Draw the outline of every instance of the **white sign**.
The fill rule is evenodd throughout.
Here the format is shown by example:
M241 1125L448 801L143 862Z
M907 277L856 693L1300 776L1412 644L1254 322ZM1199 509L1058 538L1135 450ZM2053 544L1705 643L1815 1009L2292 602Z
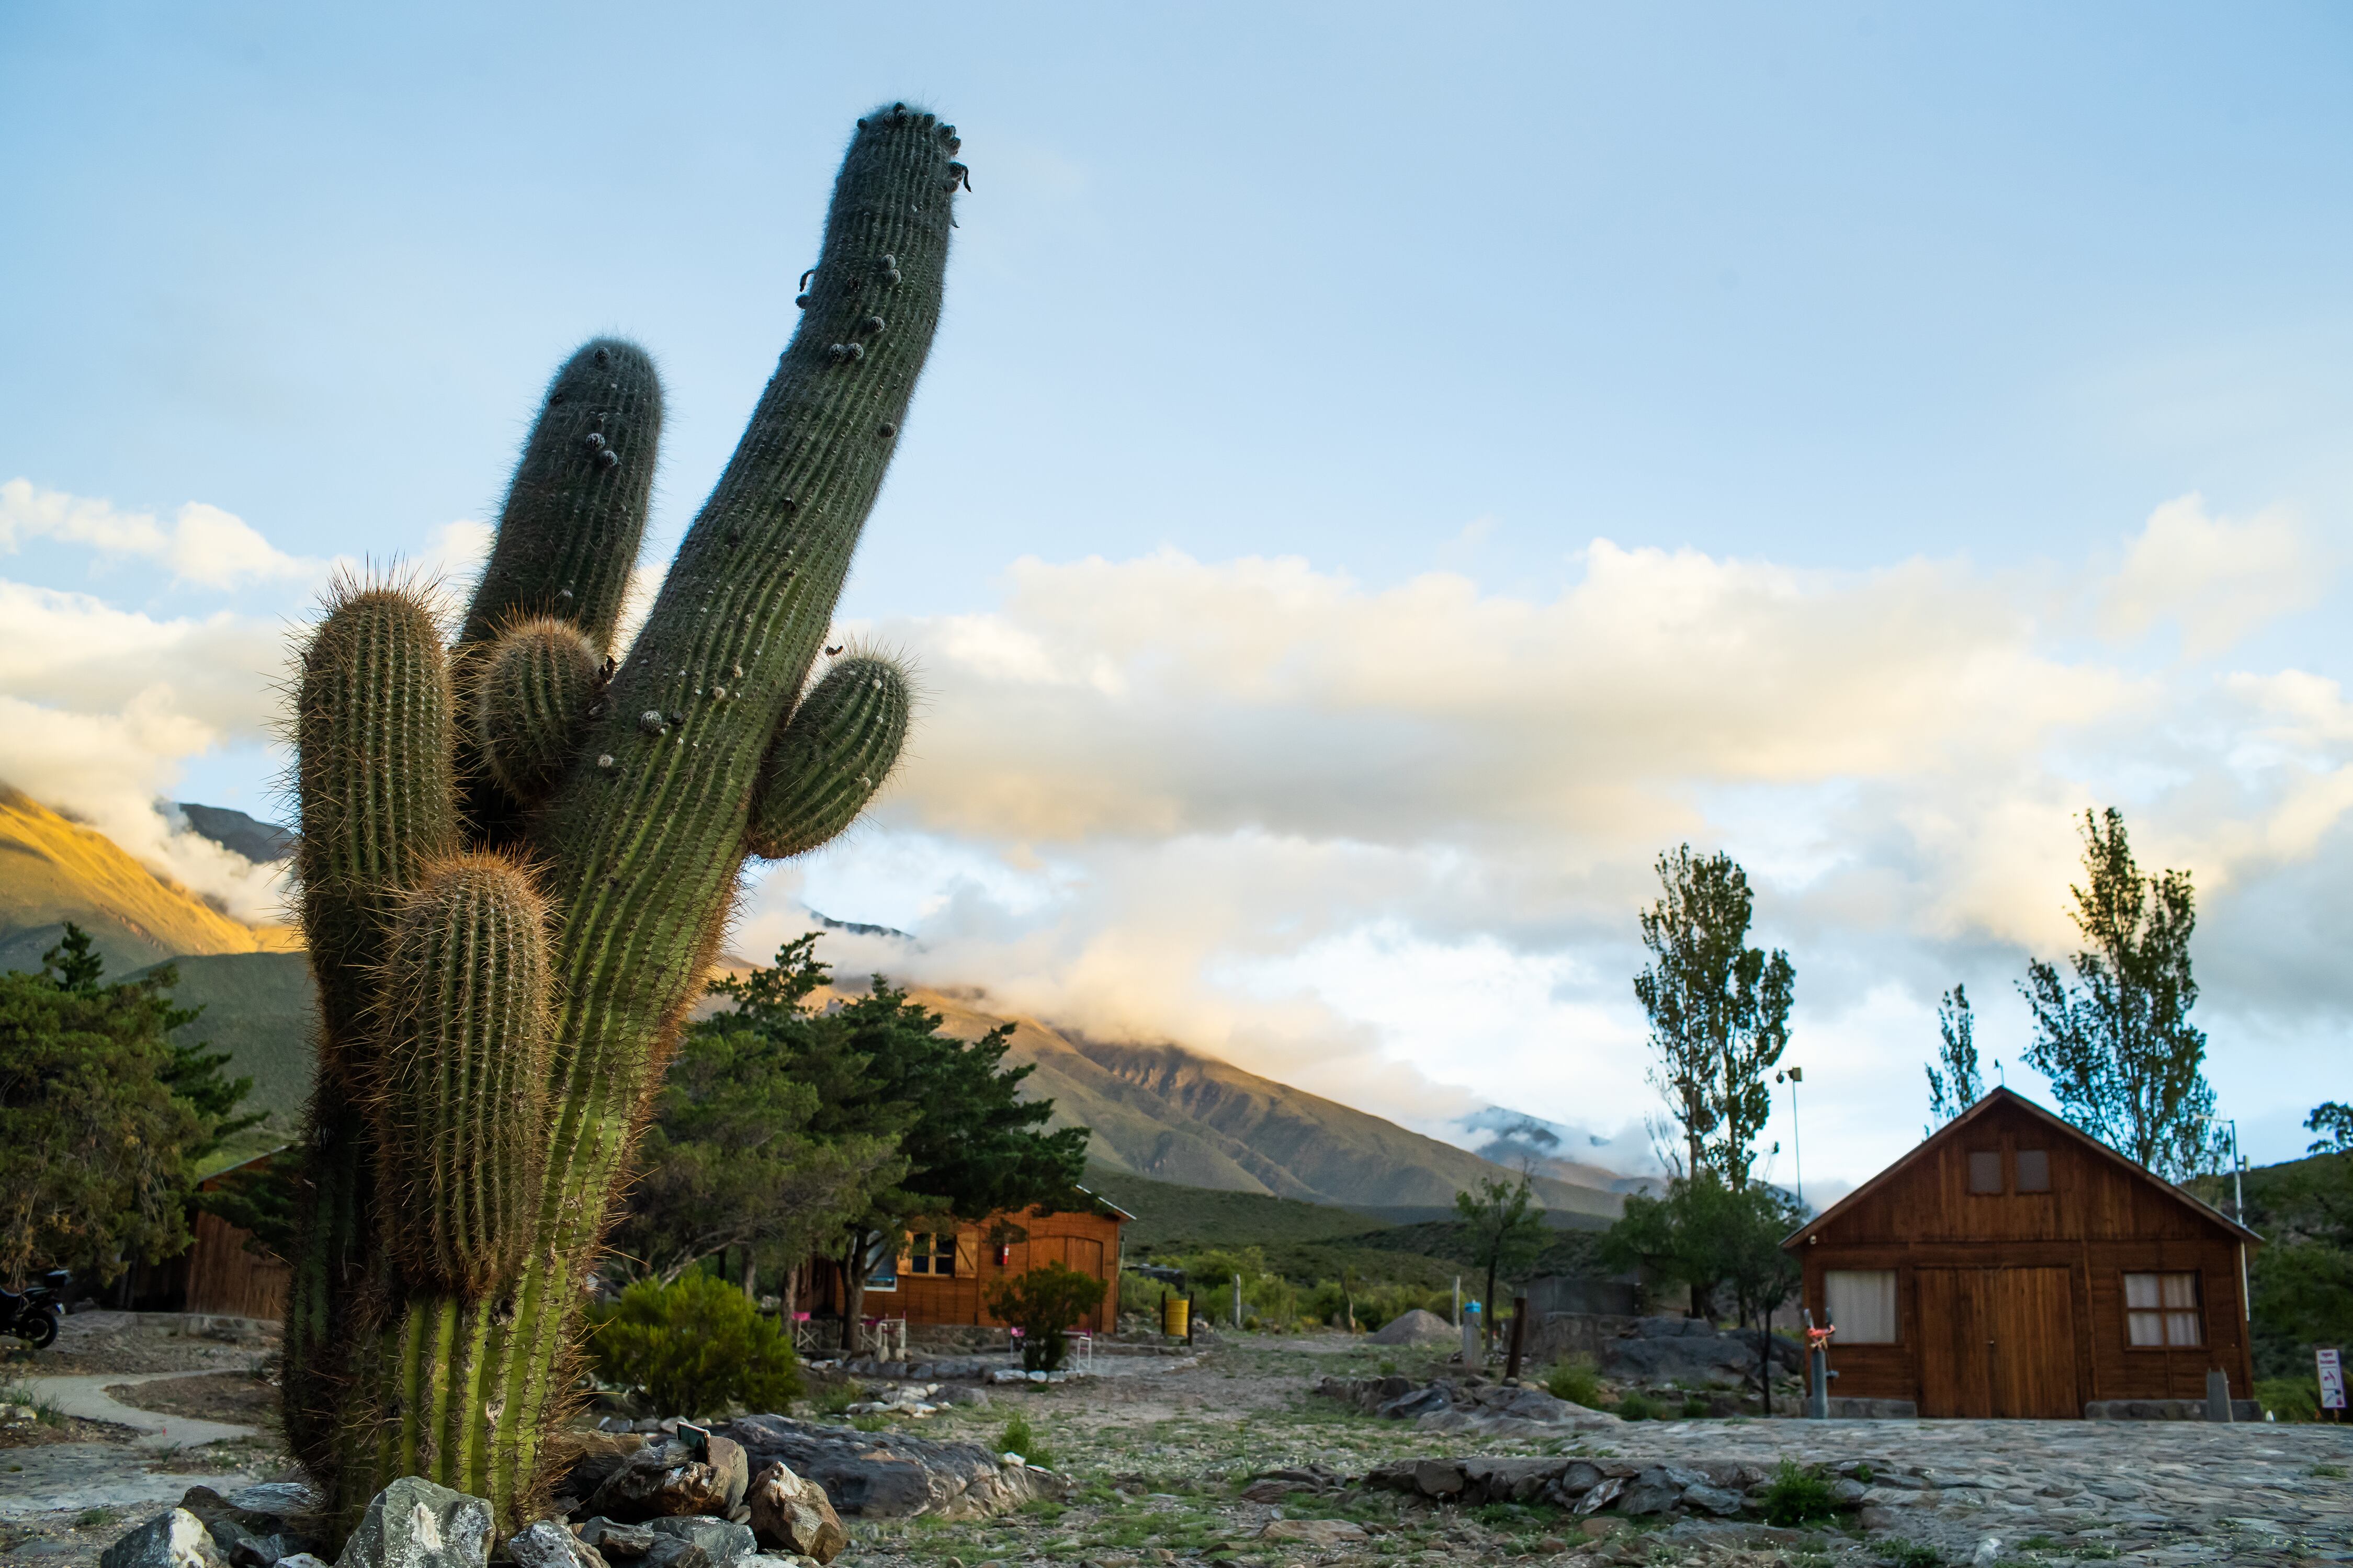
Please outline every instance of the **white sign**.
M2321 1408L2342 1410L2347 1408L2347 1397L2340 1352L2335 1349L2324 1349L2316 1352Z

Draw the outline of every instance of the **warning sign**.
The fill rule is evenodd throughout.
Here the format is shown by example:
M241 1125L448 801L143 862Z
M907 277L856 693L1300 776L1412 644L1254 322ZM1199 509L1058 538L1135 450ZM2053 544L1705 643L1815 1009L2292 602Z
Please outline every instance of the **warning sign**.
M2321 1408L2342 1410L2348 1407L2343 1370L2338 1351L2335 1349L2324 1349L2316 1352Z

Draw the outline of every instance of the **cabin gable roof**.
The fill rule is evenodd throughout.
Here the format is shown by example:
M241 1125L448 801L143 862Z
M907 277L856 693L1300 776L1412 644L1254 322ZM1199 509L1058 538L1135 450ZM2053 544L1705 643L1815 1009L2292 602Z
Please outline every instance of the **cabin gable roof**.
M1782 1244L1785 1249L1798 1249L1819 1238L1845 1217L1856 1215L1870 1202L1907 1179L1923 1174L1928 1161L1988 1121L2008 1112L2020 1114L2094 1160L2105 1163L2189 1212L2200 1222L2221 1230L2238 1240L2261 1245L2261 1236L2174 1184L2168 1183L2053 1113L2006 1087L1997 1087L1911 1150L1794 1232Z

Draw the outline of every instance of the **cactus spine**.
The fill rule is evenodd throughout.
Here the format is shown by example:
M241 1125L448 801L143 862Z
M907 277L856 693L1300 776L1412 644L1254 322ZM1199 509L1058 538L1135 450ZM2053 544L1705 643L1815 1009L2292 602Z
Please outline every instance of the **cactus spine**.
M306 927L325 1003L286 1380L290 1434L345 1528L389 1478L412 1472L490 1499L509 1529L531 1517L573 1389L580 1285L594 1261L641 1113L716 948L744 857L812 848L846 826L894 763L906 723L905 678L887 661L860 655L803 693L937 324L959 165L953 127L896 104L860 122L840 171L803 319L625 661L602 673L642 525L661 398L649 359L630 344L592 342L558 374L518 470L489 566L463 624L454 684L427 606L396 587L345 596L312 638L298 700Z

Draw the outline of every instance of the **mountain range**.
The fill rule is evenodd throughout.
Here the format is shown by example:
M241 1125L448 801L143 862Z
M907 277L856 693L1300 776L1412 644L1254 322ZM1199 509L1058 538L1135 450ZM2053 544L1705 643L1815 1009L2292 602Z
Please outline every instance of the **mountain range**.
M1515 1178L1518 1173L1465 1150L1255 1074L1177 1043L1134 1044L1102 1041L992 1007L983 990L914 990L912 997L942 1016L944 1032L968 1040L1010 1022L1009 1060L1032 1068L1027 1091L1054 1100L1056 1124L1090 1127L1094 1165L1176 1185L1293 1198L1411 1221L1451 1210L1453 1194L1482 1178ZM0 785L0 969L35 969L69 919L90 931L113 975L137 973L167 960L178 969L177 1001L206 1009L188 1032L231 1054L234 1072L254 1079L253 1101L280 1136L291 1130L310 1085L311 982L294 932L242 924L148 870L103 836ZM1612 1216L1623 1200L1614 1173L1553 1155L1533 1177L1540 1202L1564 1218ZM181 806L190 826L252 858L282 856L285 832L221 807Z

